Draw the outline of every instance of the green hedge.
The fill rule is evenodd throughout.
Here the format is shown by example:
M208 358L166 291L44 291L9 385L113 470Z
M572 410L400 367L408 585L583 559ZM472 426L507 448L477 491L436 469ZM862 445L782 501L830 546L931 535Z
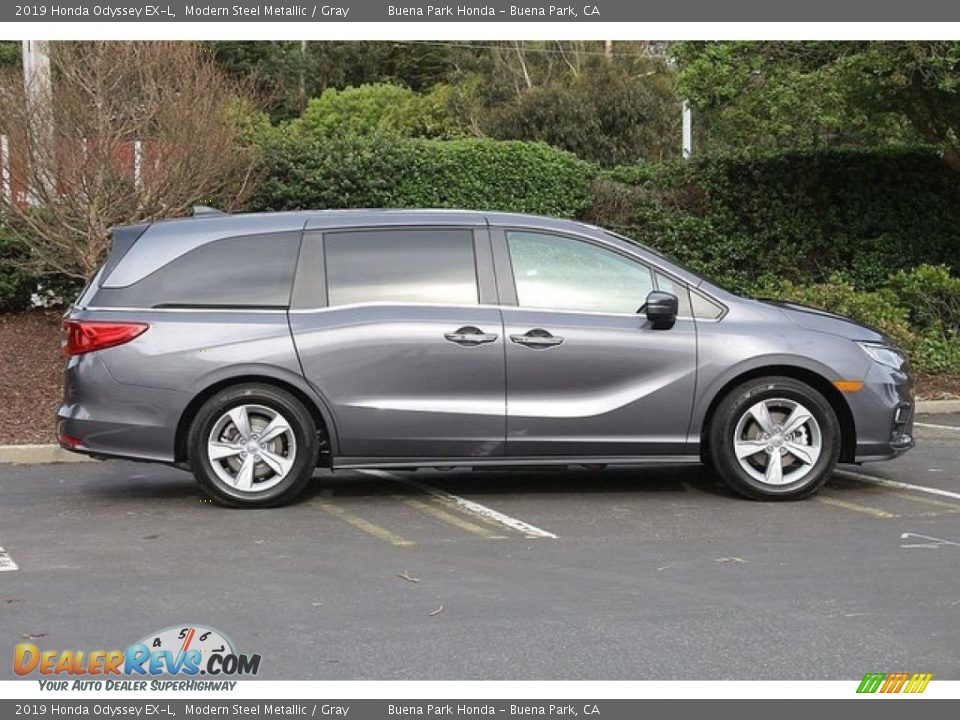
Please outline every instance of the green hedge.
M7 233L2 225L0 225L0 312L4 312L21 310L29 306L31 293L35 286L35 280L19 268L17 264L23 257L25 253L19 242Z
M943 264L960 270L960 177L934 153L916 150L891 152L838 151L757 156L716 157L661 165L618 168L599 177L590 219L662 249L733 289L748 290L767 281L820 282L839 272L859 287L870 289L882 286L893 272L926 263Z
M440 207L511 211L571 217L584 214L592 202L591 186L596 168L571 154L542 144L472 139L446 141L379 137L349 137L331 140L274 131L263 143L262 183L247 205L247 210L382 207L406 208Z

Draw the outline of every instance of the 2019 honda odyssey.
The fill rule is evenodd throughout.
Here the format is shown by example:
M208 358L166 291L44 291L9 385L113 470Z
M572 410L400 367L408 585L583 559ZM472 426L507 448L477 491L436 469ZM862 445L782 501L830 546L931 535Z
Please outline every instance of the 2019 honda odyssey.
M837 463L893 458L912 446L912 384L904 356L885 336L851 321L809 308L748 299L729 293L646 248L599 228L564 220L505 213L438 210L363 210L231 215L213 214L115 229L111 254L65 319L66 390L59 414L61 447L90 455L161 462L192 470L202 488L222 505L271 506L288 502L303 490L315 468L396 468L600 464L709 463L736 492L757 499L800 499L816 491Z

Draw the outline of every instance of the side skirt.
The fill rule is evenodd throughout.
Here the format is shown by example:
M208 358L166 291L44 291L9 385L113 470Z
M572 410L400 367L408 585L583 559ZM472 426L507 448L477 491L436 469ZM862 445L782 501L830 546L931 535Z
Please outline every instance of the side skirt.
M682 465L701 464L699 455L667 456L593 456L558 456L475 458L370 458L342 457L334 458L333 469L363 469L459 467L490 468L499 468L544 466L561 467L573 465L616 465L621 466L640 465L644 466L659 465Z

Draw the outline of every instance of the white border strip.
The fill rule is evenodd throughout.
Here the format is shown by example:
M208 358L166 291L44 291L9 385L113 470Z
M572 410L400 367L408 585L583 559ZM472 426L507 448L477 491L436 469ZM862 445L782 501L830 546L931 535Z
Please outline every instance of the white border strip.
M17 565L10 556L8 552L0 545L0 572L15 571L19 569Z
M402 483L415 488L444 502L463 512L492 521L523 534L529 538L544 538L557 539L557 535L478 503L395 473L379 470L359 470L358 472L368 475Z
M950 491L937 488L907 483L845 470L835 470L833 474L839 476L892 488L902 489L931 494L946 497L953 499L960 500L960 493Z
M198 40L226 39L243 40L558 40L564 39L591 40L680 40L685 39L726 40L955 40L960 34L960 23L954 22L519 22L385 22L378 22L20 22L7 24L6 35L13 39L40 40L99 40L103 39Z

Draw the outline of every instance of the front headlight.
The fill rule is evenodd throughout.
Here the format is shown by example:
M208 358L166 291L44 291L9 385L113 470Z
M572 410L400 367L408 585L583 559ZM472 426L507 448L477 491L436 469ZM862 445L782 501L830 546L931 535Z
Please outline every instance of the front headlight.
M881 364L898 370L902 368L906 361L905 356L897 349L891 346L882 344L862 342L856 343L875 361Z

